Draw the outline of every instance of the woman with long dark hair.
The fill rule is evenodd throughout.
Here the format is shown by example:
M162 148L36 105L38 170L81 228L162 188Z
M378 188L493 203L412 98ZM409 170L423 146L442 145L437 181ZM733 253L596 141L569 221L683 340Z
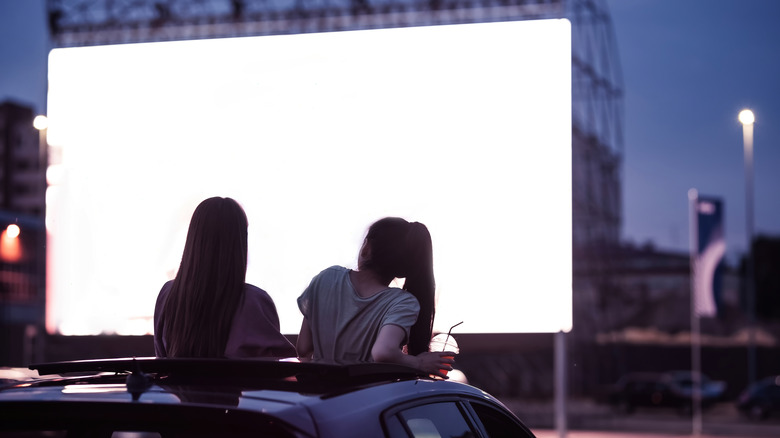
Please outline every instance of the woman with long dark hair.
M428 352L434 317L435 282L434 278L431 236L426 226L418 222L409 222L401 218L389 217L379 220L370 226L359 254L357 271L334 265L314 277L297 302L304 317L297 343L298 355L312 360L340 363L372 362L386 362L404 364L443 377L442 370L451 370L454 361L444 356L455 356L450 352ZM395 278L405 278L403 288L388 287Z
M231 198L213 197L201 202L192 215L180 266L175 279L165 283L158 296L154 316L154 338L155 352L158 357L222 357L231 358L254 357L294 357L296 352L293 346L280 332L279 318L273 300L264 290L245 282L248 251L248 223L246 214L239 204Z

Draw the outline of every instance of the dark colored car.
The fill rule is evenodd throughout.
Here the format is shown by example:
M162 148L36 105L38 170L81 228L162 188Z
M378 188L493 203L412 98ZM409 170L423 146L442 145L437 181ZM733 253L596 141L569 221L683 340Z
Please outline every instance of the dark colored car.
M760 420L764 419L773 414L780 412L780 376L771 376L763 379L746 388L739 396L736 402L737 408L741 413L753 419Z
M630 373L622 377L608 393L608 402L623 413L632 413L638 408L647 408L664 407L677 409L682 414L689 414L692 408L694 385L693 374L689 371L672 371L663 373ZM720 400L726 387L724 382L714 381L700 373L701 389L701 407L706 408Z
M141 358L80 361L32 365L44 378L24 381L0 388L0 437L35 436L58 437L177 437L181 436L280 437L534 437L533 433L499 401L485 392L466 384L434 379L408 367L386 364L364 364L343 366L287 361L208 359L170 359Z

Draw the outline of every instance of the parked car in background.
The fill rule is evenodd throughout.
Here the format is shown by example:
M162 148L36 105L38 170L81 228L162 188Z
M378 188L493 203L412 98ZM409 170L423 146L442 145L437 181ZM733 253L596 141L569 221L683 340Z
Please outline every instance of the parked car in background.
M656 408L663 407L676 409L682 414L690 414L693 406L694 388L694 375L689 371L671 371L662 373L641 372L625 374L607 393L607 402L616 408L619 412L629 414L633 412L638 408ZM701 406L705 409L722 398L726 388L725 382L711 380L706 375L700 374L701 388Z
M774 414L780 413L780 375L776 376L769 376L751 385L740 394L736 402L737 409L743 414L750 418L757 420L762 420Z
M28 380L0 388L0 437L32 436L145 437L211 436L218 437L387 437L509 437L534 438L533 433L499 401L485 392L467 384L436 379L409 368L390 364L364 364L345 366L270 360L188 359L139 358L79 361L32 365L45 378Z
M706 375L699 373L701 397L702 404L708 406L716 402L721 401L726 389L726 382L713 380ZM694 373L686 370L680 371L672 371L665 373L668 377L672 385L686 397L692 399L694 387Z

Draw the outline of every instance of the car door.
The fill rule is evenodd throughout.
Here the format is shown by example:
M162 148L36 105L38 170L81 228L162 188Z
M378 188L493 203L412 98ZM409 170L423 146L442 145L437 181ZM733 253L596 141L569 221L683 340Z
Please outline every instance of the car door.
M486 403L456 398L444 398L433 400L424 400L405 404L386 412L383 420L387 438L499 438L508 437L533 438L534 436L524 425L509 414L501 411L499 407Z

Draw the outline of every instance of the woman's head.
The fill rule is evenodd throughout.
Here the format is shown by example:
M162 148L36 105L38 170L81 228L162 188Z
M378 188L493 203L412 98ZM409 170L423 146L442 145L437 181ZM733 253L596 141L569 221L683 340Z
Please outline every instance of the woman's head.
M248 232L248 222L246 214L240 205L233 198L213 197L201 202L196 208L191 218L179 273L195 269L199 271L208 270L219 272L230 272L239 276L245 276L248 250L247 236Z
M231 198L213 197L201 202L194 211L189 226L181 263L163 312L166 342L170 356L187 357L222 357L224 351L234 315L243 297L246 274L248 246L247 242L248 228L247 216L239 204Z
M405 278L404 289L412 293L417 299L420 305L420 313L416 324L412 327L408 347L410 354L416 354L428 350L434 315L435 282L433 271L432 243L430 234L426 226L418 222L409 222L401 218L389 217L379 220L370 226L360 255L359 269L372 270L389 283L394 278Z

